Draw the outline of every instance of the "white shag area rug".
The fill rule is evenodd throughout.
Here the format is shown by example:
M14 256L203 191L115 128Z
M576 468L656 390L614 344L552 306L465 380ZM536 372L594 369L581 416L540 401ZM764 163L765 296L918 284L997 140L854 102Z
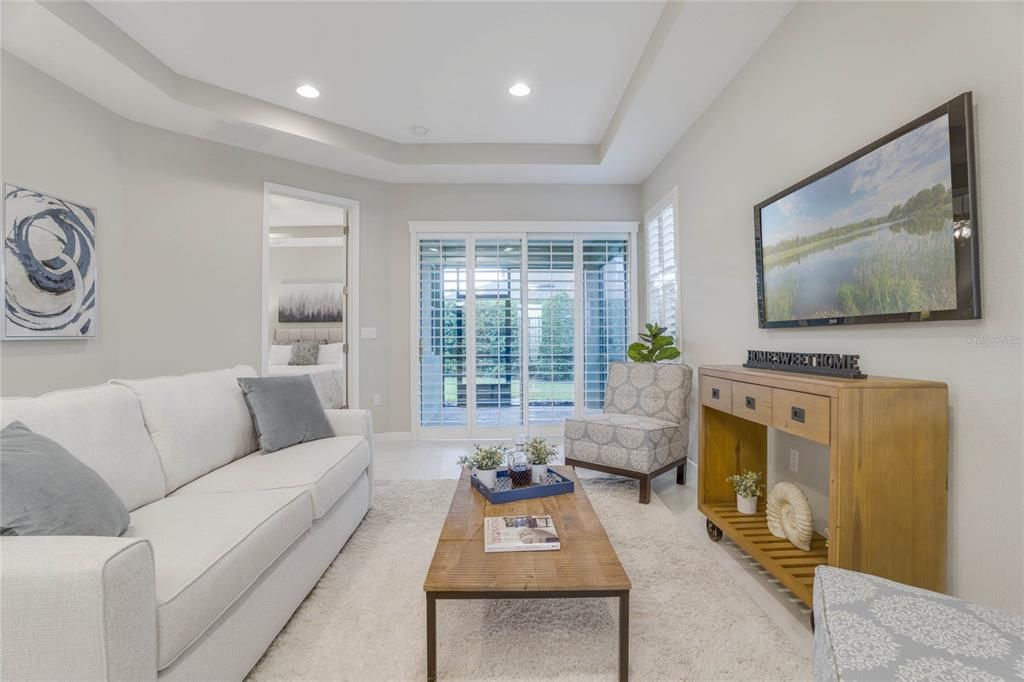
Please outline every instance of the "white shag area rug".
M422 680L426 677L425 599L422 586L455 486L454 480L378 481L374 508L250 675L250 680ZM655 495L649 505L638 505L635 481L585 478L584 486L632 582L630 636L630 676L632 680L757 680L811 679L809 652L800 652L702 548ZM610 598L608 599L438 601L438 677L443 680L615 680L617 671L617 601Z

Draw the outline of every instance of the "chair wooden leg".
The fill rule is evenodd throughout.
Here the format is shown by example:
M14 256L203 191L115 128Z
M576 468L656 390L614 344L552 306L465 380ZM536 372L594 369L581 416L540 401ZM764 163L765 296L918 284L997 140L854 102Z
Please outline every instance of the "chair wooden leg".
M688 460L688 458L684 458L682 464L677 468L676 475L676 483L680 485L685 485L686 483Z
M639 479L640 486L639 499L639 503L644 504L649 504L651 492L651 476L647 475Z

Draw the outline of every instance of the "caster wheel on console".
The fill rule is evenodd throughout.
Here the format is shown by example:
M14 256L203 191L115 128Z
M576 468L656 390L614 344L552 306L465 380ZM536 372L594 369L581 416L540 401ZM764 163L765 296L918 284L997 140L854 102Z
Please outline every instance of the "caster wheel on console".
M716 542L720 541L723 535L723 531L709 519L706 522L706 528L708 536L712 541Z

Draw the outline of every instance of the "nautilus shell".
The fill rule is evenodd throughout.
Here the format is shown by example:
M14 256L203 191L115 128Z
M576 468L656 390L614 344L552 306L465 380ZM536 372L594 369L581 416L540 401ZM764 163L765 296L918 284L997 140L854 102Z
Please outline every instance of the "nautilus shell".
M813 534L811 509L807 497L801 489L793 483L781 482L774 486L768 495L766 515L769 531L776 537L785 538L802 550L809 551Z

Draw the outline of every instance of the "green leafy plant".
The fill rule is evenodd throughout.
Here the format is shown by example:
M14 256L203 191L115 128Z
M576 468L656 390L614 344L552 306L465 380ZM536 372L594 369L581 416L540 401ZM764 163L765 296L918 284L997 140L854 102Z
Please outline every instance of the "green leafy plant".
M525 443L523 447L530 465L545 465L555 458L556 454L556 449L544 439L540 437L535 437Z
M725 479L732 484L737 495L748 498L759 496L763 491L763 486L761 482L762 477L762 473L748 470L740 474L732 475Z
M507 448L502 446L486 446L475 445L474 453L460 457L457 463L460 467L467 468L475 468L479 470L493 470L499 468L506 460L509 452Z
M656 362L675 359L681 356L681 351L674 344L674 336L664 334L668 329L660 326L656 323L646 323L646 333L639 334L641 341L635 342L628 347L628 357L635 362Z

